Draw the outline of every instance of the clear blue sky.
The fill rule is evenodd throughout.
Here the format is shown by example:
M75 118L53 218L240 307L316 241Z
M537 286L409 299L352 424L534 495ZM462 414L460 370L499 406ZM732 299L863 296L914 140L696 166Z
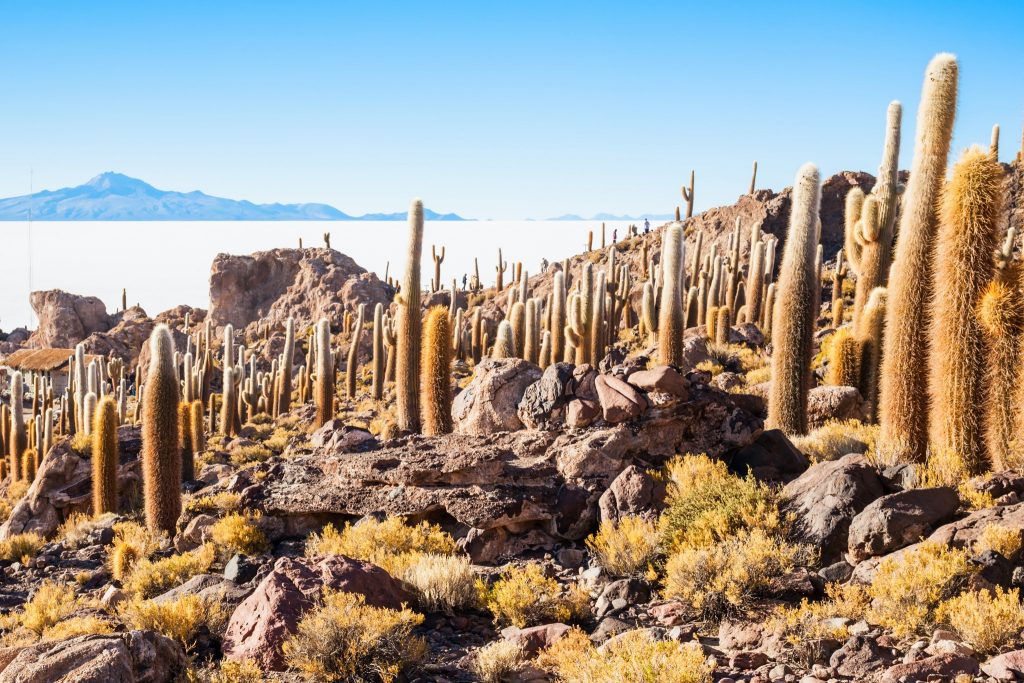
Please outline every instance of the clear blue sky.
M895 98L905 102L903 167L908 164L922 72L933 53L952 50L961 58L961 95L954 148L987 141L992 123L1002 124L1004 160L1019 147L1024 110L1024 2L697 3L553 2L482 3L306 2L3 2L0 18L0 197L27 193L31 166L37 189L76 185L107 169L139 177L163 189L192 190L262 202L325 201L351 213L400 210L417 194L433 209L491 218L546 217L568 212L667 213L680 201L678 188L692 167L698 171L697 208L729 202L746 189L752 160L761 162L761 187L788 185L802 161L815 161L826 174L843 169L875 170L880 155L886 103Z

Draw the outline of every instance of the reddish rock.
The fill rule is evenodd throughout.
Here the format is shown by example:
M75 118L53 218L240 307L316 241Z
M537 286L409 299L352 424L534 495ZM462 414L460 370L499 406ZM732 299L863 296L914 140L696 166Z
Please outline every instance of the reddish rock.
M812 388L808 396L808 427L812 430L822 426L832 420L844 421L849 420L866 421L868 413L868 404L861 396L858 390L853 387L824 385Z
M884 496L867 505L851 522L848 539L848 558L852 565L874 556L881 556L917 541L929 533L936 524L951 517L959 507L960 500L955 490L947 487L906 490Z
M1000 681L1011 681L1024 679L1024 650L1016 650L998 655L980 665L981 671L988 676Z
M971 676L977 675L980 671L979 664L974 658L951 654L942 654L921 659L913 662L900 664L890 667L880 679L881 683L908 683L933 680L933 677L939 677L943 680L949 680L959 675L964 674Z
M29 340L29 346L40 348L72 348L94 332L104 332L110 328L110 319L103 303L98 298L67 293L61 290L33 291L30 296L30 303L39 321L39 327Z
M520 359L484 359L476 368L474 377L468 386L456 396L452 406L452 412L456 433L483 435L522 429L523 425L518 413L518 407L528 387L541 378L542 374L538 366Z
M651 392L655 391L672 395L685 400L688 396L687 381L683 375L673 367L661 365L647 370L638 371L629 375L627 379L630 384L646 392Z
M511 627L503 629L501 633L504 639L512 642L520 646L527 656L532 656L541 650L551 646L559 640L572 628L564 623L551 623L522 629Z
M236 661L253 659L265 670L284 670L285 666L282 645L295 631L303 614L314 606L324 589L356 593L364 596L368 605L397 609L404 603L411 603L411 597L394 578L378 566L341 556L318 558L280 558L253 593L234 609L225 633L223 647L226 657Z
M599 375L595 381L595 385L602 410L602 416L605 421L613 424L637 419L647 408L646 400L637 390L622 380L610 375Z
M566 414L566 423L570 428L579 429L585 428L591 425L601 414L600 404L596 401L578 399L574 399L568 403Z
M610 521L616 523L624 516L644 516L655 520L664 506L666 490L664 482L655 480L646 470L631 464L617 476L609 487L599 498L599 507L601 514L601 521Z

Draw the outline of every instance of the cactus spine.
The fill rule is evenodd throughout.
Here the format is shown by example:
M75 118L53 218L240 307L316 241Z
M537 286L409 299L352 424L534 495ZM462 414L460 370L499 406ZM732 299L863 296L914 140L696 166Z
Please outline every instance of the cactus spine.
M400 431L419 432L419 400L421 316L420 309L420 266L423 231L423 205L419 199L414 199L410 207L409 214L409 228L410 232L405 273L398 303L396 342L396 398L397 426Z
M1024 312L1021 307L1020 292L1016 285L997 280L989 284L980 301L978 315L981 325L989 335L991 356L987 365L987 395L985 421L985 438L989 459L994 470L1000 471L1020 466L1021 458L1016 456L1016 443L1015 418L1020 397L1024 393L1018 383L1021 333L1024 329Z
M682 290L683 265L685 253L682 225L675 222L664 230L662 240L662 284L659 315L657 326L660 364L678 366L682 364L683 356L683 334L684 328Z
M864 308L856 333L861 349L861 375L858 387L863 398L870 403L870 414L873 420L877 418L879 370L884 339L883 335L886 310L887 292L885 288L879 287L872 291Z
M119 458L117 432L118 421L116 404L112 398L106 397L98 405L92 430L92 458L93 514L97 516L107 512L118 512L117 470Z
M508 320L504 320L499 323L497 334L492 352L492 358L497 359L511 358L515 357L515 352L512 325Z
M195 479L194 468L194 458L193 431L191 423L192 412L191 404L183 401L178 405L179 415L179 428L181 448L182 478L183 481L191 481Z
M903 198L894 267L890 276L882 366L880 372L879 415L881 426L877 447L878 457L882 463L923 462L926 456L928 433L928 382L926 373L930 302L932 290L932 260L937 219L937 201L944 176L955 115L958 72L957 62L952 55L941 54L933 58L927 69L918 116L915 149L909 183Z
M830 361L828 370L827 383L836 386L849 386L856 387L860 384L862 351L860 343L849 328L845 327L836 331L830 341Z
M810 387L814 318L820 294L820 284L816 270L817 247L820 227L819 212L821 190L818 169L808 162L799 170L794 185L791 213L773 313L772 334L775 341L772 359L772 381L767 424L788 434L802 434L807 432L807 406Z
M142 441L142 462L146 520L148 528L154 533L162 531L172 535L181 512L181 469L178 424L179 385L173 361L174 347L170 332L166 325L158 325L150 336L150 361L143 400Z
M441 305L430 309L427 313L423 328L423 345L424 352L422 365L421 390L422 430L425 435L438 435L452 432L450 368L452 357L450 340L451 336L448 313Z
M984 385L986 344L976 313L979 300L993 274L992 255L998 245L1003 173L1001 167L987 152L976 147L967 151L954 168L952 178L943 191L934 280L934 308L931 329L930 366L929 469L944 483L955 483L963 477L981 474L988 465L984 440Z

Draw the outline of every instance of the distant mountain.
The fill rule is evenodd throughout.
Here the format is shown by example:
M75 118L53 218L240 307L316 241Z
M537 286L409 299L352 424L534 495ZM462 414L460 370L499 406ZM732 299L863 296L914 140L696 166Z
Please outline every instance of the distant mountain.
M43 191L24 196L0 199L0 221L25 221L31 215L32 219L47 221L189 221L321 220L326 221L363 220L385 221L406 219L406 212L368 214L361 216L352 216L326 204L315 203L295 204L260 204L211 196L198 191L184 193L158 190L146 182L117 173L107 172L95 177L83 185L52 191ZM425 209L425 219L439 221L459 221L466 220L455 214L441 214Z
M674 219L674 215L666 214L642 214L638 216L621 215L617 215L605 213L599 213L589 218L585 218L576 214L567 214L547 219L553 221L641 221L645 219L666 221Z

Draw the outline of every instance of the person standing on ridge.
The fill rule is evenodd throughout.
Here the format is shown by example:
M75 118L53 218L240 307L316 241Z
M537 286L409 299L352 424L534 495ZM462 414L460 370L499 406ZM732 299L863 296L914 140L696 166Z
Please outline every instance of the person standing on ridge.
M646 217L645 219L644 226L644 234L648 234L650 229L650 225L649 221Z

